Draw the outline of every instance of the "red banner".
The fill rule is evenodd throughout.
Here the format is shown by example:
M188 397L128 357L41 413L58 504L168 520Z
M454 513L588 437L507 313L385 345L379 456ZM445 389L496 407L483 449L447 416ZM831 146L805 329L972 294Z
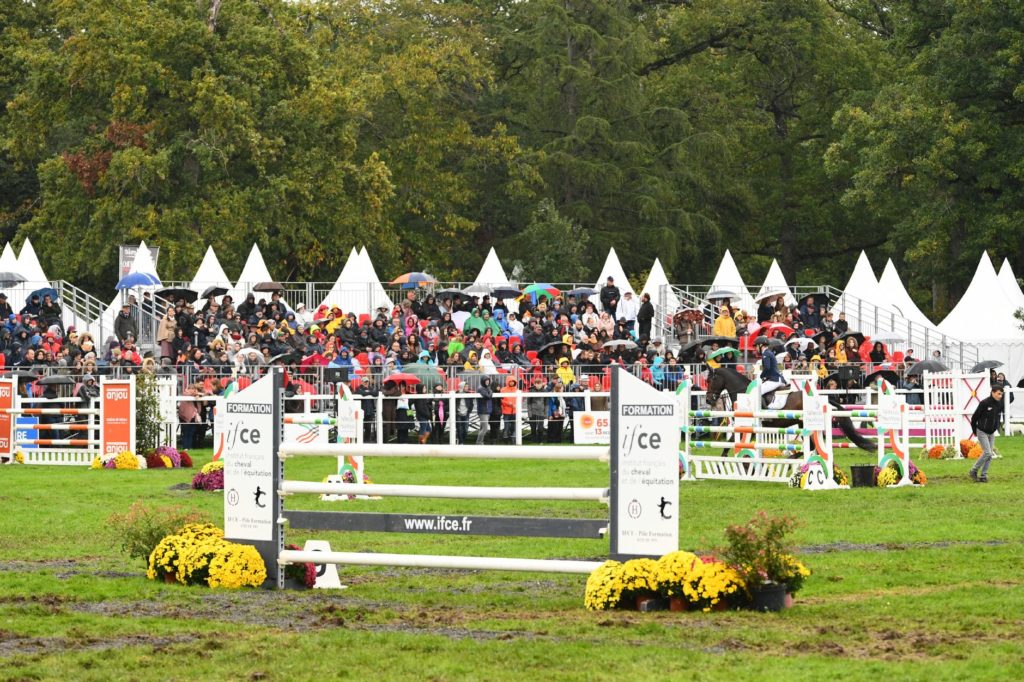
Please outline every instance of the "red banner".
M15 380L0 380L0 457L10 456L14 451L14 433L13 428L16 418L9 412L14 408Z
M133 381L112 380L101 383L101 446L103 455L114 455L126 450L135 453L135 387Z

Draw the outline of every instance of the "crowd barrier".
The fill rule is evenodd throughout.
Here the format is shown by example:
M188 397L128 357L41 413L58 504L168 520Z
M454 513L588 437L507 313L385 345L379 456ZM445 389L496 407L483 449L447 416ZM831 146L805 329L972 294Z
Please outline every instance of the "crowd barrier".
M17 378L0 378L0 461L11 459L17 452L21 452L26 464L67 465L89 465L97 455L114 455L125 450L136 451L136 420L135 381L132 377L125 380L103 378L100 383L100 394L97 400L92 401L93 407L67 407L68 403L82 404L77 398L34 398L19 394ZM85 437L52 438L45 435L81 432Z
M477 535L609 538L609 556L620 559L641 556L659 556L678 549L678 431L675 400L624 372L616 372L611 396L616 415L612 446L564 447L483 446L454 448L447 444L427 447L349 443L310 445L280 442L286 419L304 419L281 413L281 377L275 372L227 398L224 406L227 434L225 453L225 535L234 540L252 543L266 560L271 583L283 586L281 566L289 563L350 564L590 573L601 561L347 552L312 552L284 549L284 524L313 529L411 532L406 518L448 519L443 528L418 527L417 531ZM285 479L285 459L298 456L472 457L506 459L580 459L609 462L609 486L600 488L425 486L299 481ZM562 500L603 503L609 507L607 518L581 519L424 515L305 511L285 508L284 497L297 494L394 496L443 499Z

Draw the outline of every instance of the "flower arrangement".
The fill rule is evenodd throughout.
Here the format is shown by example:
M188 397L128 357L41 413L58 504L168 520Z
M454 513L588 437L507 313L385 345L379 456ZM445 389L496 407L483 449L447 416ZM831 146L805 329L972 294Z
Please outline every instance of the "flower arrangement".
M788 486L796 488L806 488L808 477L808 472L810 468L810 464L804 462L789 479ZM833 480L837 485L844 486L849 486L849 479L847 473L838 466L833 465Z
M257 551L251 546L224 541L223 531L211 524L188 524L175 534L164 537L150 555L147 577L154 580L162 579L188 585L203 585L232 588L247 586L256 587L262 585L267 576L265 564Z
M968 459L977 459L981 457L983 450L980 444L975 443L967 452L964 456Z
M969 454L974 447L978 445L976 442L968 438L969 439L963 439L959 441L960 456L966 458L970 458Z
M942 459L944 455L945 451L945 447L941 445L933 445L927 452L927 458L932 459Z
M223 490L224 486L224 465L223 460L217 460L205 464L193 478L192 483L192 488L198 490L212 491Z
M780 573L781 582L785 583L790 594L794 594L802 588L804 581L811 573L809 569L792 554L785 554L781 556L781 565L782 569Z
M796 528L796 520L788 516L771 516L760 510L751 520L744 524L728 526L724 532L729 545L723 550L722 555L726 562L736 570L748 593L756 587L772 583L785 583L793 571L787 557L793 553L786 541L787 536Z
M617 561L609 560L590 573L586 584L584 602L586 609L591 610L604 610L616 608L620 605L622 594L622 584L619 578L623 568L623 564Z
M736 571L713 557L700 557L689 552L679 551L665 555L657 562L656 573L658 593L671 599L679 599L686 605L687 609L709 611L720 604L725 605L730 597L738 593L743 587L742 581Z
M182 450L179 452L180 456L180 466L183 468L191 468L194 466L193 461L190 455L187 450Z
M285 566L285 575L286 579L293 580L302 584L308 588L312 588L315 584L317 573L315 564L311 563L300 563L298 564L289 564ZM288 544L285 549L292 550L299 550L299 546L292 544Z
M619 576L619 580L622 586L622 599L635 599L654 595L658 590L657 571L658 565L656 561L648 558L629 560L623 566Z
M763 451L762 456L765 458L779 458L783 456L781 450L775 449L767 449Z
M107 468L133 470L138 470L146 467L144 464L140 463L139 459L135 454L127 450L121 452L103 464Z
M895 461L889 461L883 470L876 466L874 470L874 476L875 484L879 487L885 487L897 484L901 479L901 472L899 467ZM913 462L909 462L909 477L912 483L919 485L927 485L927 476Z
M175 448L168 446L160 446L155 449L154 453L162 458L166 458L170 463L170 468L177 468L181 466L181 457L179 453Z

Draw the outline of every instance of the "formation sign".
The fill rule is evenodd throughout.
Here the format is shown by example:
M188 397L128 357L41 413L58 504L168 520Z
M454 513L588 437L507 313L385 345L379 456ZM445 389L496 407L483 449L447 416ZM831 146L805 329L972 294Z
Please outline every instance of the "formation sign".
M622 369L615 372L612 401L612 515L611 556L618 559L643 556L656 557L678 550L679 506L679 487L678 450L680 435L676 413L677 403L674 394L661 392Z
M274 471L274 377L269 374L244 390L233 393L224 402L224 485L225 537L235 540L273 541L275 520Z

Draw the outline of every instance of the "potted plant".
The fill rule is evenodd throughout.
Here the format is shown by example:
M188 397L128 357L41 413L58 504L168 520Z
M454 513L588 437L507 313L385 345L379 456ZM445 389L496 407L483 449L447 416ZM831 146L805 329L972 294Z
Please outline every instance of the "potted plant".
M315 584L317 574L316 565L312 563L298 563L285 565L285 587L291 589L305 589L312 588ZM292 544L288 544L285 549L294 550L300 550L299 546Z
M780 611L785 607L786 595L790 590L787 581L793 580L793 569L790 559L793 553L787 542L787 537L796 526L796 520L788 516L770 516L761 510L747 523L727 527L725 533L728 545L722 552L723 558L739 575L745 586L751 609L762 611Z

